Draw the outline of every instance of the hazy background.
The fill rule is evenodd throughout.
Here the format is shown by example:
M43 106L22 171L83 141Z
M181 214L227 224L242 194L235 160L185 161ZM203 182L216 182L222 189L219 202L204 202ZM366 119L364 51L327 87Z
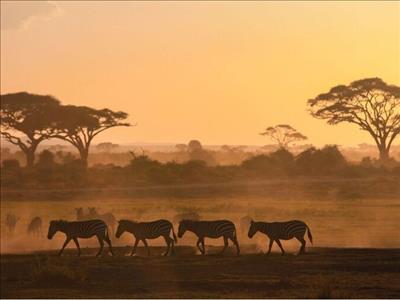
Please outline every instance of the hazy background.
M41 94L53 94L64 103L127 111L130 115L130 121L139 123L137 127L119 128L104 132L96 141L128 142L171 143L185 142L193 138L199 139L205 144L265 144L267 139L257 134L271 124L288 123L309 137L309 141L318 146L325 144L355 145L366 142L372 143L372 139L355 126L347 125L330 126L311 117L306 110L306 100L338 84L368 77L380 77L388 83L398 85L400 81L400 2L394 2L123 2L70 2L44 1L26 2L1 1L1 93L25 91Z

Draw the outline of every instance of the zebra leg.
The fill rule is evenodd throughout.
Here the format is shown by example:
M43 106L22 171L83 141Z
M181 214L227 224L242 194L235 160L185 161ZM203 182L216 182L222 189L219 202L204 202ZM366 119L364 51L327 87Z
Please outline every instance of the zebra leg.
M131 256L133 256L135 254L136 250L139 240L136 238L135 241L134 246L130 255Z
M300 249L298 254L301 255L299 254L304 254L305 252L306 241L305 241L304 237L296 237L296 239L300 241L301 245Z
M143 242L147 251L147 255L150 256L150 252L147 241L145 240L147 239L142 239Z
M267 254L268 256L270 254L272 246L274 242L274 240L272 239L270 239L269 244L269 248Z
M72 239L69 237L67 237L58 255L58 256L62 256L61 255L64 249L70 241Z
M220 253L222 255L225 251L228 246L228 238L225 236L223 236L224 242L224 247Z
M167 256L170 250L171 246L170 247L171 242L169 236L165 236L164 234L163 238L164 238L167 245L167 249L163 254L163 256Z
M170 256L171 255L175 253L174 250L175 243L174 239L173 239L169 237L171 246L170 252Z
M100 256L102 253L104 247L104 243L102 237L98 236L97 236L100 246L99 252L96 254L96 257Z
M238 241L236 236L234 236L230 238L236 247L237 251L237 255L240 255L240 250Z
M110 240L109 236L105 236L103 239L105 240L103 241L106 241L109 246L109 250L112 256L114 256L114 254L112 248L111 240Z
M76 237L74 238L73 239L76 245L78 252L78 258L81 254L80 245L79 246L78 239Z
M197 244L196 244L202 255L204 255L202 248L200 246L201 242L201 238L199 238L197 242Z
M283 254L284 256L285 252L283 248L279 239L276 239L276 242L280 248L282 252L282 256Z
M205 243L204 236L201 240L201 242L203 250L203 254L205 254L206 250L205 252Z

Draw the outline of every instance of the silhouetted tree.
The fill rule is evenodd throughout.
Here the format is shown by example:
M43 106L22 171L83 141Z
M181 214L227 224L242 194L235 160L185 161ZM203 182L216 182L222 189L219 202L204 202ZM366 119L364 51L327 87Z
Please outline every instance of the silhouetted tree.
M378 148L380 155L380 159L384 161L388 160L390 148L394 140L400 132L400 87L386 84L381 78L368 78L352 82L350 85L339 85L332 88L329 92L318 95L316 98L308 100L308 105L311 113L314 117L327 120L328 124L334 125L343 122L347 122L355 124L359 126L361 130L367 131L373 138Z
M275 141L279 146L283 148L287 148L291 142L306 140L308 138L289 125L285 124L280 124L282 125L277 125L273 127L270 127L266 128L264 132L260 133L260 135L268 136L271 140Z
M87 164L89 149L93 138L102 132L110 128L118 126L131 126L126 122L122 122L129 116L124 112L117 112L107 109L98 110L83 106L76 106L68 105L68 106L60 106L55 114L57 118L54 122L54 127L57 132L58 133L54 136L70 143L78 149L81 159L86 166Z
M54 180L57 163L56 165L54 154L48 150L43 150L38 156L38 160L35 166L36 171L36 176L40 183L45 184L52 182Z
M191 140L188 144L188 151L191 152L202 150L203 150L202 143L201 145L200 141L196 140Z
M12 159L9 159L2 161L1 172L1 181L2 185L9 186L17 186L22 183L21 182L22 177L20 165L18 160Z
M216 163L214 158L209 151L205 150L199 140L191 140L188 144L189 159L192 160L200 160L206 162L207 165L215 165Z
M35 159L35 152L39 144L44 140L52 137L53 131L51 127L52 117L50 111L59 106L59 101L52 96L31 94L26 92L20 92L18 93L6 94L1 96L1 108L0 112L1 130L1 135L4 139L20 148L26 156L26 163L28 167L32 167ZM25 137L20 137L21 132Z
M296 158L296 164L300 173L305 175L316 174L322 174L326 175L330 174L334 174L341 170L345 168L347 164L346 160L342 154L339 150L336 145L327 145L321 149L317 149L313 147L306 150L299 154Z

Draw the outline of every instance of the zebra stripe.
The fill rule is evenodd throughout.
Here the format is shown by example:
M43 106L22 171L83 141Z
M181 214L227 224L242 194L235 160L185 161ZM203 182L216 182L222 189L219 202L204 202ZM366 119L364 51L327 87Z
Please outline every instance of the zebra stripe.
M299 254L305 253L305 248L306 242L304 238L305 233L308 232L308 238L312 244L312 235L310 230L308 226L302 221L296 220L291 221L283 222L275 222L271 223L265 222L257 222L251 221L251 223L248 234L249 238L252 238L258 231L268 236L270 240L269 249L267 254L269 254L272 248L273 242L276 242L282 251L283 256L285 252L279 240L288 240L294 238L299 239L301 246Z
M74 240L78 250L78 257L80 254L80 247L78 242L78 238L89 238L95 236L97 237L100 245L100 249L96 256L99 256L102 252L104 245L104 240L108 243L111 254L113 255L112 247L111 242L108 235L108 230L107 226L104 221L100 220L75 221L71 222L63 220L54 220L50 222L48 234L48 239L52 239L55 234L59 231L66 235L66 240L62 248L59 253L59 257L61 255L64 249L71 239Z
M157 238L161 236L164 238L167 245L167 249L164 255L173 254L174 252L174 245L177 241L177 238L173 229L172 223L164 219L154 221L150 222L136 222L129 220L120 220L119 223L116 234L116 237L119 238L124 232L128 232L132 234L135 238L135 242L131 254L131 256L135 254L138 243L142 241L146 248L148 256L150 252L146 239L153 239ZM170 235L172 231L173 239Z
M178 235L181 239L186 231L191 231L198 237L197 246L200 251L204 256L205 252L204 237L212 238L216 238L223 237L224 241L224 247L221 254L225 251L228 245L228 238L232 241L236 247L238 256L240 253L239 244L238 244L235 225L231 221L227 220L205 221L182 220L179 225ZM200 246L201 243L202 249Z

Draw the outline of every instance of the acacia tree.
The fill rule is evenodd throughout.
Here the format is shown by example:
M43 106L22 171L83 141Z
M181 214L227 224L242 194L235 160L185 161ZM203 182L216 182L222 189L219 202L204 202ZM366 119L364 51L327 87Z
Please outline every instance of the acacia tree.
M26 156L27 167L32 167L35 159L35 152L38 146L43 140L51 138L53 134L51 127L51 116L50 111L59 106L59 101L52 96L32 94L25 92L2 94L0 107L1 135L4 139L20 148Z
M92 141L98 134L110 128L120 126L130 126L129 122L122 122L129 116L124 112L115 112L109 109L105 109L97 110L89 107L68 105L69 106L60 106L54 114L55 120L53 124L56 133L55 137L68 142L79 150L80 157L86 167L89 153L89 149Z
M281 148L287 148L291 142L306 140L308 138L302 134L295 129L291 126L286 124L281 124L273 127L270 127L266 128L264 132L260 133L260 135L267 136L272 140L278 144Z
M327 120L328 124L335 125L339 123L346 122L358 125L360 129L368 132L374 140L378 148L381 161L387 161L389 158L389 153L391 145L400 132L400 87L393 85L389 85L379 78L369 78L355 81L348 85L339 85L332 88L329 92L318 95L316 98L308 100L308 104L311 115L319 119L323 119Z

